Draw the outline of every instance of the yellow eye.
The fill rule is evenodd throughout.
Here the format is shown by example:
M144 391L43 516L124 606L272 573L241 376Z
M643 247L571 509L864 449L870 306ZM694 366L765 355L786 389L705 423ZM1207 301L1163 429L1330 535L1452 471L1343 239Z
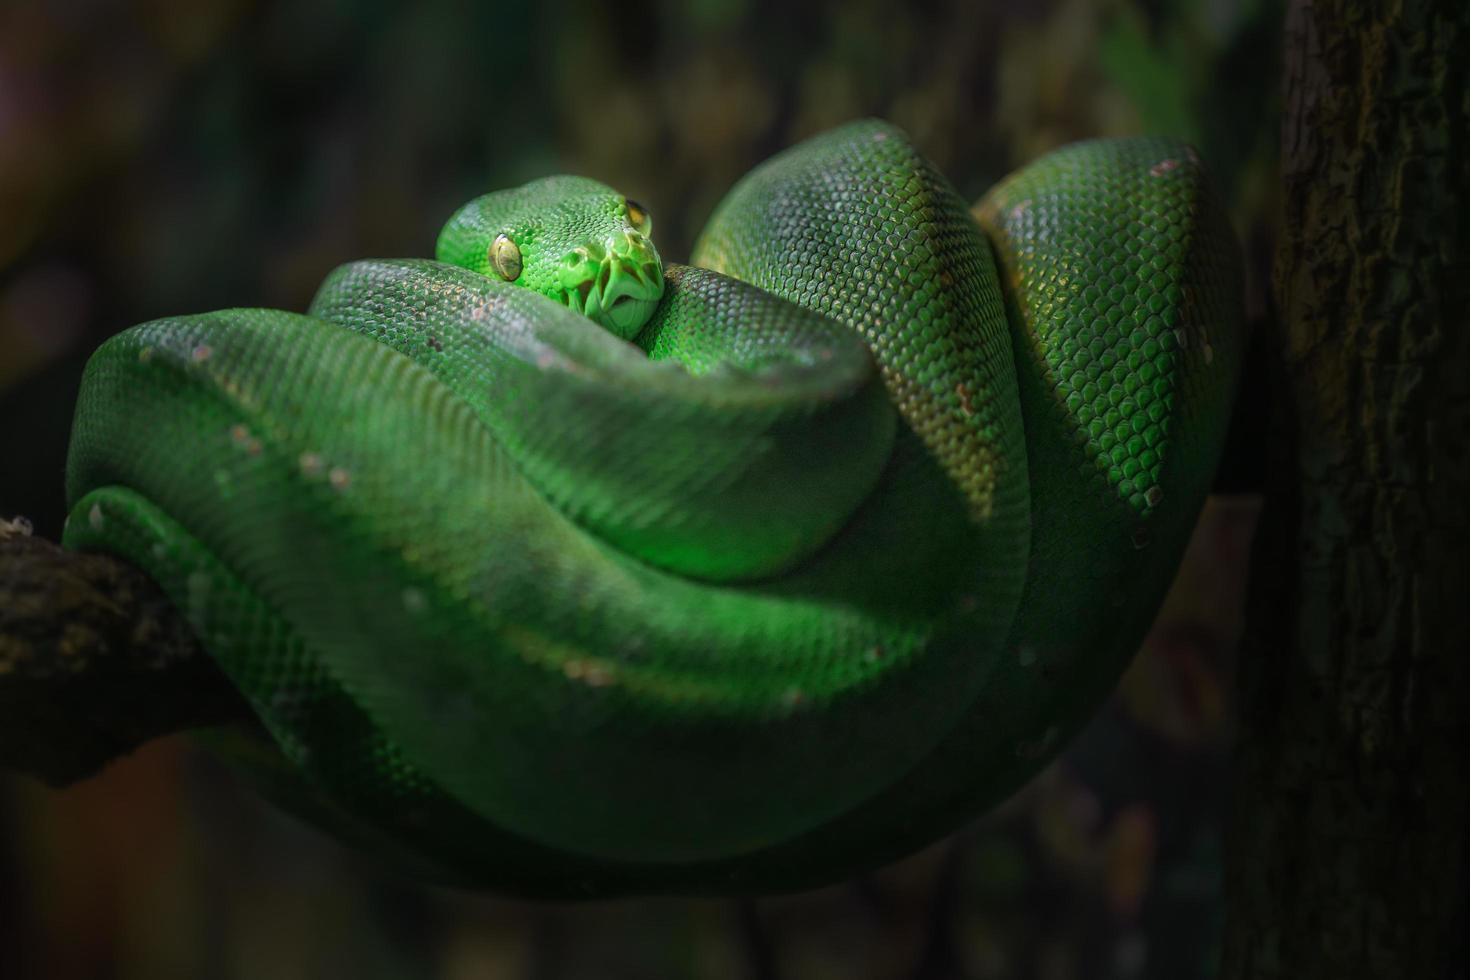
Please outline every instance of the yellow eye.
M632 199L626 199L626 205L627 217L633 228L641 233L646 234L651 233L651 217L644 207Z
M522 263L519 247L504 234L500 234L491 244L489 252L490 264L499 275L507 281L513 281L521 275Z

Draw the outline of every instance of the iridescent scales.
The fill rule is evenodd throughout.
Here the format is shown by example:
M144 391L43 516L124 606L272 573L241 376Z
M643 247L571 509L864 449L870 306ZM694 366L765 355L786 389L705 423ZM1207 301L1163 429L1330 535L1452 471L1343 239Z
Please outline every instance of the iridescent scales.
M353 262L327 277L310 314L238 309L142 324L102 346L85 376L69 465L69 545L122 553L158 579L256 710L272 746L229 750L287 805L420 874L537 895L786 889L828 881L914 849L1005 796L1051 757L1110 689L1166 589L1220 450L1239 358L1238 272L1229 230L1192 150L1164 140L1103 141L1062 149L1003 181L971 215L947 181L896 128L870 121L803 142L756 169L717 208L691 266L661 266L646 208L584 178L553 178L471 201L444 228L438 258Z

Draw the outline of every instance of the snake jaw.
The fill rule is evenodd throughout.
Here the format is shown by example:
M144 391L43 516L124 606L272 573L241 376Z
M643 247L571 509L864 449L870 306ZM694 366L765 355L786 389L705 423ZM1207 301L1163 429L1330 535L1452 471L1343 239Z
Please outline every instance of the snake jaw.
M586 316L624 340L631 340L651 315L663 295L664 281L661 261L651 242L639 232L630 229L604 243L591 243L576 249L563 258L560 297L569 308Z

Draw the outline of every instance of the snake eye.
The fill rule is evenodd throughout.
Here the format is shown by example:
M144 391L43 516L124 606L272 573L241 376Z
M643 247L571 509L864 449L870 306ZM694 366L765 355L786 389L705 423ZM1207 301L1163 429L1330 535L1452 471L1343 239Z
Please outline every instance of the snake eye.
M499 275L507 281L513 281L520 276L522 269L522 261L519 247L504 234L499 234L489 248L489 259L492 266Z
M641 233L646 234L651 233L651 217L645 208L637 202L631 199L626 199L626 209L628 219L633 228Z

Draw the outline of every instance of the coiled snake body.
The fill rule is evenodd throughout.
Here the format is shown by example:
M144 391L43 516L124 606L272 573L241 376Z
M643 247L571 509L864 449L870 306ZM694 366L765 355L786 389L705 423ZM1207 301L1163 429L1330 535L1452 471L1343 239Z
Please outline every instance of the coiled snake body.
M660 264L643 208L591 180L555 177L467 204L443 230L437 260L373 260L342 266L326 279L307 314L236 309L142 323L105 343L86 370L69 462L67 545L118 552L155 576L260 717L256 770L272 794L352 841L438 879L544 896L791 889L830 880L915 849L1005 796L1041 767L1100 702L1141 638L1172 576L1218 458L1239 367L1240 292L1233 240L1192 149L1163 140L1097 141L1060 149L1004 180L971 212L897 128L867 121L809 139L752 171L717 208L687 267Z

